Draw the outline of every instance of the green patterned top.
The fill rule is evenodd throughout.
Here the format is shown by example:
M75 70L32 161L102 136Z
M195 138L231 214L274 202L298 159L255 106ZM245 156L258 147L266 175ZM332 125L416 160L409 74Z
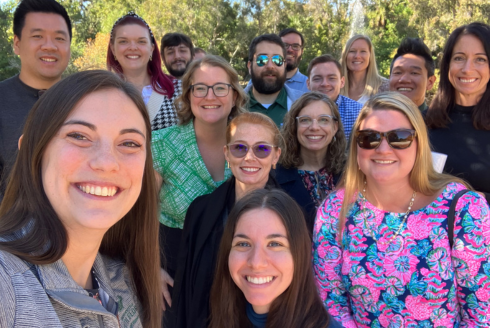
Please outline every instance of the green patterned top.
M217 182L214 181L207 169L199 151L192 119L188 124L174 126L152 132L152 151L154 164L154 168L162 177L164 182L160 191L160 222L168 227L183 229L184 221L187 209L193 200L199 196L211 193L213 191L225 181L232 176L231 170L225 166L224 180Z

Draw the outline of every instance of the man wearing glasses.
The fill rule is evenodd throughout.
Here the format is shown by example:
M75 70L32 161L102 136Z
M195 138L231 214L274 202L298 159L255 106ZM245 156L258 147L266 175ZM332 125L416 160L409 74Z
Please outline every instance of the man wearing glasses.
M299 71L299 65L301 61L303 52L304 44L304 38L302 34L294 28L288 28L283 30L279 34L279 36L284 43L286 47L286 65L287 79L285 83L290 87L305 92L309 92L306 82L308 78Z
M304 92L290 88L285 84L286 78L286 68L285 62L286 50L283 42L280 37L274 34L264 34L253 39L249 48L249 56L248 67L252 82L245 89L250 98L249 105L249 110L253 112L259 112L269 116L279 128L282 124L284 116L290 108L292 103L301 96Z

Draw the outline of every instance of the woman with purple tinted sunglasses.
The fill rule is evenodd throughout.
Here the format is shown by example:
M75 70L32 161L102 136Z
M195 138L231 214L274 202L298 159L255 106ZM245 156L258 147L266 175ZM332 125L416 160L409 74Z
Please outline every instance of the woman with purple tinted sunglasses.
M345 327L410 327L473 327L488 326L490 319L488 315L490 295L488 285L490 246L490 211L485 198L473 191L465 181L450 175L436 172L433 167L427 129L421 114L415 104L404 95L397 93L382 93L371 98L362 109L354 126L346 167L337 189L329 195L318 210L313 235L313 260L315 277L321 298L331 315Z
M279 160L281 150L278 146L281 137L278 128L270 118L260 113L244 113L233 119L228 126L226 133L226 144L224 148L224 154L232 172L233 176L210 194L198 197L191 204L186 215L180 250L173 294L170 323L177 327L203 328L208 326L210 289L213 282L214 272L219 246L228 215L237 200L241 198L250 191L265 188L279 188L274 179L270 177L269 173Z

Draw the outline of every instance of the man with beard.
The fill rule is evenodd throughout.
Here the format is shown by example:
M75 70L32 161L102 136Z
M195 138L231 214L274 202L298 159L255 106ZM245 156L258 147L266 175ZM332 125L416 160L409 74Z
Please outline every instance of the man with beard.
M194 58L194 47L190 38L186 35L179 33L167 33L162 37L160 50L163 62L169 74L180 80L186 71L188 66Z
M285 83L290 87L294 89L300 90L304 92L308 92L307 83L307 77L299 71L299 65L301 61L304 47L304 38L302 34L294 28L289 28L282 30L279 34L279 36L284 43L286 48L286 65L287 79Z
M300 97L304 92L293 89L285 85L286 77L285 59L286 51L284 44L280 37L274 34L264 34L253 39L249 48L249 55L248 68L252 78L252 84L248 85L245 89L250 98L249 105L249 110L253 112L259 112L268 116L275 122L278 127L282 126L284 116L290 108L292 103Z

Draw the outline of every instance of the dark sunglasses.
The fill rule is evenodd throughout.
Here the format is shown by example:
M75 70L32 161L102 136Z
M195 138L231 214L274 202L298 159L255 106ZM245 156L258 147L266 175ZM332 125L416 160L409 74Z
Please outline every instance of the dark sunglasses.
M372 130L361 130L357 131L356 136L356 141L360 148L367 149L374 149L378 148L382 141L383 136L386 139L390 147L394 149L405 149L409 147L416 136L416 131L411 129L397 129L385 132L381 132Z
M256 63L258 67L261 67L266 66L269 60L269 56L265 55L258 55L256 58ZM282 66L284 62L284 58L282 56L278 55L275 55L270 57L271 61L277 66Z
M238 143L233 144L228 144L227 146L230 152L234 157L238 158L242 158L246 156L250 148L251 148L255 156L256 157L261 159L266 158L271 154L272 149L277 146L266 144L258 144L251 147L244 144Z

